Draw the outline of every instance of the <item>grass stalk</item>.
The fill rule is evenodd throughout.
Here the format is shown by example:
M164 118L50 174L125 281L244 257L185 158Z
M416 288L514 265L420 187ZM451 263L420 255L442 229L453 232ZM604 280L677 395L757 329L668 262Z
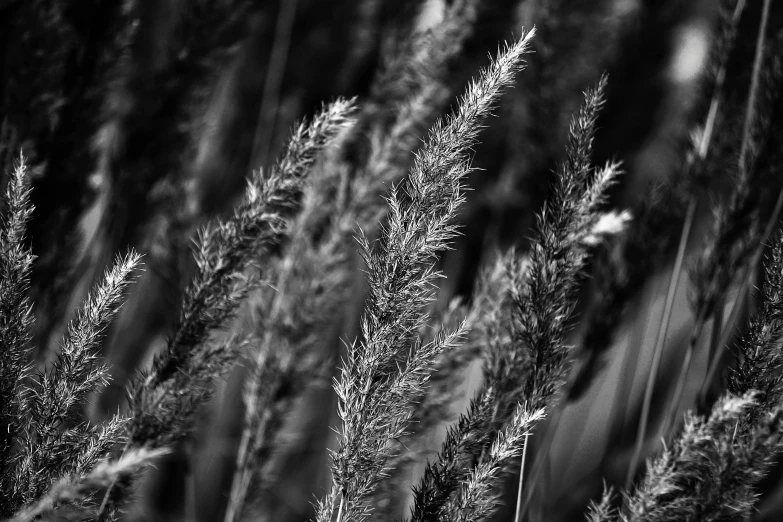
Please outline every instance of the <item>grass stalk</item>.
M692 198L689 202L680 236L678 249L671 273L660 326L656 334L653 355L642 404L642 409L637 429L636 439L626 478L626 489L630 488L640 460L644 442L647 432L647 426L655 383L658 373L669 326L675 298L682 272L687 244L694 220L696 209L696 200Z
M736 182L740 188L746 191L751 179L748 156L752 153L753 145L753 139L751 135L757 116L757 101L764 54L764 43L766 36L771 0L764 0L757 36L754 60L743 125L743 129L738 164L738 170L739 176ZM697 316L685 354L682 365L679 371L668 413L665 415L661 433L665 436L675 415L679 411L679 407L698 340L707 317L706 309L697 310ZM714 313L723 313L723 309ZM723 301L719 297L718 302ZM752 261L747 259L746 263Z

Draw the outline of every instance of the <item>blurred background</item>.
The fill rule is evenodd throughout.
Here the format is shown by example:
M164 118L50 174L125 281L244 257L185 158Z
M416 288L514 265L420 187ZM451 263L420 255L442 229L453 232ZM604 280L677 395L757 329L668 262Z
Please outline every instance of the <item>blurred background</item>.
M599 249L585 282L573 331L575 366L567 398L532 439L527 481L527 520L581 520L588 500L598 498L605 483L624 485L631 462L640 410L676 253L690 208L693 220L683 249L687 268L712 225L714 204L730 193L763 2L749 1L738 20L731 20L739 2L699 0L0 0L0 165L4 182L21 149L32 164L35 212L30 234L36 259L32 288L39 365L51 360L66 320L116 253L132 247L145 254L145 270L106 341L103 354L112 366L113 383L92 401L85 417L98 422L124 406L127 378L148 361L176 321L181 291L192 270L191 242L198 227L232 210L251 171L271 165L295 123L337 96L356 96L363 112L347 157L359 163L373 136L371 129L394 116L402 96L395 75L455 12L465 17L459 31L446 35L436 63L437 92L420 121L418 136L449 107L502 42L535 25L534 54L479 139L466 205L460 215L462 236L442 260L441 310L455 297L470 298L479 268L512 245L524 252L537 212L547 196L557 162L563 158L570 116L581 105L583 91L608 73L607 101L599 121L594 164L621 159L626 173L612 195L612 207L629 209L640 225L625 238ZM141 520L222 520L242 419L241 389L245 371L240 364L220 387L194 438L178 448L146 483L132 517ZM302 522L312 516L311 502L329 486L328 453L336 418L330 375L313 381L288 407L285 423L253 495L252 516L258 520ZM716 324L742 323L754 300L739 278L730 280L697 341L679 408L703 407L716 397L725 357L708 377ZM686 269L677 286L653 398L643 457L661 448L659 430L693 328L693 290ZM756 140L757 164L780 165L781 63L783 9L774 2L765 37L770 54L764 68L766 141ZM422 465L396 469L397 500L379 506L379 521L402 517ZM721 97L710 153L699 169L685 168L718 91ZM783 508L777 469L764 485L757 520L780 520ZM480 379L479 363L464 373L464 387L451 406L455 419ZM341 338L350 339L362 298L340 309ZM444 434L442 426L422 438L427 458L435 455ZM778 221L763 193L756 202L761 224ZM762 188L775 196L781 185L773 170ZM237 329L256 320L249 305L237 322ZM517 478L510 472L508 504L514 507ZM399 166L401 177L415 150L406 149ZM756 282L757 266L749 264L747 280ZM339 342L322 347L339 354ZM511 521L512 510L497 517Z

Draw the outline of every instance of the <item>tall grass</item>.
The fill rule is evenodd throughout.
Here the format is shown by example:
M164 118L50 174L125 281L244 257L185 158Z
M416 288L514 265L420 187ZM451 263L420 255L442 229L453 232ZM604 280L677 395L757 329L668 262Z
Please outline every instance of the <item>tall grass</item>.
M592 10L561 2L441 0L298 2L75 2L0 2L0 166L4 174L0 239L0 520L313 520L317 522L591 520L774 520L779 515L783 317L783 234L780 229L783 104L783 12L775 2L596 2Z

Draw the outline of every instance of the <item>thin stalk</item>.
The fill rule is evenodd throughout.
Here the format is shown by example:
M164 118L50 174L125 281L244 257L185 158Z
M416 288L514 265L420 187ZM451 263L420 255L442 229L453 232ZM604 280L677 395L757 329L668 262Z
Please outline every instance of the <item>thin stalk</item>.
M720 336L716 341L713 339L714 346L711 346L711 356L708 362L708 370L699 394L699 403L704 405L706 398L706 394L707 388L714 379L722 357L722 348L726 346L728 342L728 338L738 318L742 307L738 304L743 301L746 296L747 286L752 276L752 272L749 266L744 269L742 277L742 281L736 297L729 305L729 317L721 326L720 331ZM725 316L725 310L721 315Z
M196 490L196 479L193 467L188 461L186 475L186 499L184 504L185 520L190 521L197 521L196 513L197 509L196 502L197 495ZM191 455L191 451L187 451L184 456L188 457Z
M732 301L729 311L729 317L721 331L720 341L717 345L719 351L715 353L709 364L709 369L700 394L700 400L702 404L706 398L706 389L715 378L721 358L722 348L726 347L739 315L741 309L739 305L746 297L753 274L753 267L757 266L760 261L765 246L778 222L783 203L783 190L781 190L772 213L768 221L763 235L748 266L744 269L741 285L736 299Z
M619 384L616 397L623 399L613 401L615 405L614 417L627 417L627 413L622 406L626 404L631 391L623 383L631 382L638 365L638 357L632 358L632 347L641 346L643 340L647 338L647 328L650 323L651 307L648 305L645 321L638 321L630 342L628 344L629 348L623 353L623 358L621 375L631 375L631 379L626 379ZM540 482L534 479L541 473L544 463L553 443L555 434L561 421L565 404L562 400L553 410L543 439L542 446L536 451L531 471L531 481L534 485ZM518 507L519 516L525 513L535 491L535 486L528 489L521 511ZM563 397L567 397L574 381L570 379L564 388ZM640 300L640 308L645 303L651 300L648 289ZM586 429L587 424L583 423L580 428L580 435L575 438L579 440Z
M750 88L746 105L741 148L738 163L740 178L739 183L745 185L749 183L750 174L746 168L747 158L751 151L751 131L755 115L755 107L758 94L766 31L769 15L771 0L765 0L758 31ZM661 432L664 436L670 424L670 417L675 416L684 391L685 382L692 363L693 354L706 318L706 313L702 310L698 314L678 379L670 410L673 415L666 415Z
M564 401L560 401L553 409L552 415L549 419L546 430L542 439L542 445L535 453L531 471L531 482L533 486L528 488L521 505L518 498L516 511L515 522L519 520L526 512L529 504L535 491L536 486L541 481L535 480L541 472L548 454L553 442L556 431L562 418L562 413L565 406ZM569 394L567 387L562 396L565 397ZM569 387L572 380L565 385ZM520 486L520 493L523 491Z
M664 419L661 425L659 433L659 437L665 437L669 430L671 424L676 417L678 412L688 374L690 370L696 343L701 335L695 335L689 343L678 377L673 397L664 415Z
M269 65L264 83L261 105L259 109L259 128L260 132L255 139L257 150L253 151L252 157L265 164L267 163L275 130L277 110L279 106L280 92L288 58L288 53L290 48L292 29L296 17L297 5L297 0L284 0L280 2L278 16L276 22L274 42L270 55ZM263 119L267 114L271 114L271 120L265 126Z
M697 158L703 162L707 155L714 131L717 115L721 100L721 94L726 75L725 59L720 65L713 90L713 94L703 132L697 148ZM630 487L635 470L639 459L644 436L654 380L660 360L653 361L655 372L650 373L645 391L645 399L634 451L626 480L626 488ZM735 30L746 4L746 0L739 0L733 13L731 24L731 29ZM686 218L686 225L690 220L691 224L687 228L689 233L691 228L696 206L695 198L691 197ZM681 240L678 251L679 268L676 261L675 266L678 280L682 261L681 253L684 256L685 238L681 236ZM690 171L697 159L693 158L686 166L686 171ZM660 358L660 354L656 350L655 358ZM658 344L661 339L656 339L656 349ZM669 289L670 295L672 291L671 285ZM667 295L667 305L670 304ZM667 317L666 311L663 316Z
M743 126L743 136L738 165L739 163L740 173L744 176L742 181L746 181L749 174L744 168L747 158L753 148L750 135L755 117L755 107L758 94L764 50L764 41L767 30L771 0L765 0L758 32L750 87Z
M721 62L716 75L713 93L702 133L696 148L696 156L690 158L684 169L686 173L690 172L696 160L704 160L709 150L721 101L721 94L726 77L726 67L725 60ZM550 434L558 424L562 411L559 407L554 413L549 425L542 450L536 452L532 472L533 477L538 476L543 465L543 458L547 453L552 442ZM648 308L647 319L640 327L636 329L637 333L634 337L635 342L630 346L640 346L642 341L646 338L646 331L649 324L650 311ZM739 0L732 15L731 26L732 31L736 30L737 24L746 5L746 0ZM626 373L634 365L629 348L625 355L623 365ZM529 488L523 508L523 513L532 498L533 488ZM624 404L628 393L623 393L622 385L618 390L618 397L622 397L618 404ZM626 417L628 412L624 412L621 416ZM624 426L628 421L623 421Z
M640 457L645 437L655 381L660 365L663 350L669 327L675 297L681 275L688 239L693 225L696 207L696 199L691 197L687 210L681 233L677 254L672 270L660 328L657 333L652 363L648 377L636 439L634 450L626 479L626 489L630 489Z
M233 475L229 497L229 501L227 505L224 517L224 522L233 522L238 514L241 507L239 502L241 485L244 479L245 468L243 464L246 458L249 446L250 438L250 430L243 430L239 448L237 452L236 465Z
M520 471L520 476L519 480L518 489L516 509L515 518L514 517L515 522L521 522L522 510L522 503L523 499L522 497L524 481L524 476L526 457L527 450L528 444L529 433L525 435L523 453L521 458Z
M714 88L714 92L709 109L704 132L698 148L698 152L699 158L703 160L706 157L714 128L718 110L720 103L720 95L726 76L726 64L722 63L717 74ZM731 23L732 31L736 30L737 25L741 15L745 7L746 0L740 0L735 7Z
M114 477L107 488L95 518L99 521L102 521L108 505L113 490L117 483L118 477ZM118 460L122 460L128 453L131 445L130 441L127 441L120 456Z
M648 337L648 331L652 324L652 305L658 297L657 289L651 285L640 304L646 308L645 316L643 321L637 321L625 353L621 375L629 375L630 378L622 379L618 386L615 396L615 413L619 418L618 422L622 423L620 433L626 433L630 431L629 407L628 400L633 391L633 381L639 367L639 356L640 348Z
M336 522L342 522L343 511L344 507L345 495L341 494L340 504L339 504Z
M718 352L723 331L726 302L725 296L716 303L715 311L713 313L713 323L708 355L708 361L712 361ZM746 267L743 276L743 281L747 273L749 267ZM742 298L738 294L738 299ZM736 299L733 303L737 303ZM740 294L742 291L740 288Z

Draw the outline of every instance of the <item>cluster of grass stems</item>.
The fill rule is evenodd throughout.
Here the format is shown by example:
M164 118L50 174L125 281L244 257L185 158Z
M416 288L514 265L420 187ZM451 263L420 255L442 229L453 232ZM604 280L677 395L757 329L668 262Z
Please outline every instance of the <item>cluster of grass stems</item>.
M526 242L484 258L469 296L443 304L444 257L461 235L459 216L472 197L467 183L484 174L472 164L481 132L523 75L537 37L535 28L500 46L489 64L473 77L446 116L435 118L450 97L449 66L462 52L480 14L480 2L457 0L444 5L441 22L429 29L405 32L380 74L364 96L335 99L294 127L276 159L253 172L232 212L212 217L204 210L197 176L157 187L164 202L185 200L170 217L158 207L150 223L165 230L143 256L134 249L118 255L72 314L59 341L48 342L58 325L34 299L46 294L46 271L36 272L37 255L45 255L43 266L76 274L76 264L60 267L29 233L34 217L31 161L17 152L8 168L0 233L0 517L4 520L121 520L130 517L152 469L193 440L226 377L240 379L241 420L232 444L221 519L230 522L258 517L258 501L275 477L270 467L290 416L311 389L332 378L336 404L329 454L329 484L312 503L315 522L358 522L397 519L396 505L409 505L409 522L526 520L558 418L602 377L615 334L650 272L660 263L671 272L651 362L624 477L583 508L589 521L750 520L763 484L782 449L783 234L776 229L783 196L780 105L782 27L771 0L760 1L753 42L738 42L746 2L724 2L713 47L694 134L675 177L657 180L652 199L625 209L615 203L624 172L619 160L596 164L596 134L613 78L603 75L585 89L581 107L573 113L547 199L537 210ZM176 307L153 356L124 380L125 399L101 421L84 413L113 379L105 351L127 295L176 254L159 246L193 236L193 259L183 263ZM655 395L678 288L691 284L693 320L671 395ZM249 6L229 1L231 14L209 42L185 46L202 65L187 72L207 86L204 72L231 49L226 43ZM95 143L101 175L121 185L123 172L113 166L126 151L111 147L120 122L135 118L113 104ZM683 403L688 375L704 331L711 329L706 379L692 407ZM714 217L685 279L687 252L694 250L691 234L708 198ZM426 433L446 431L413 482L399 471L416 469ZM482 376L469 392L467 407L454 418L455 404L462 400L461 376L472 371ZM704 198L717 169L728 170L728 189ZM126 162L142 184L154 185L143 159ZM759 265L764 275L750 313L744 307ZM280 9L275 45L290 37L285 7ZM654 401L669 404L652 426ZM532 433L550 436L530 451ZM123 230L124 238L140 234L141 226ZM742 54L748 67L732 77ZM265 73L276 75L273 55ZM200 3L201 15L218 16ZM264 93L267 106L280 96ZM64 242L59 254L76 251Z

